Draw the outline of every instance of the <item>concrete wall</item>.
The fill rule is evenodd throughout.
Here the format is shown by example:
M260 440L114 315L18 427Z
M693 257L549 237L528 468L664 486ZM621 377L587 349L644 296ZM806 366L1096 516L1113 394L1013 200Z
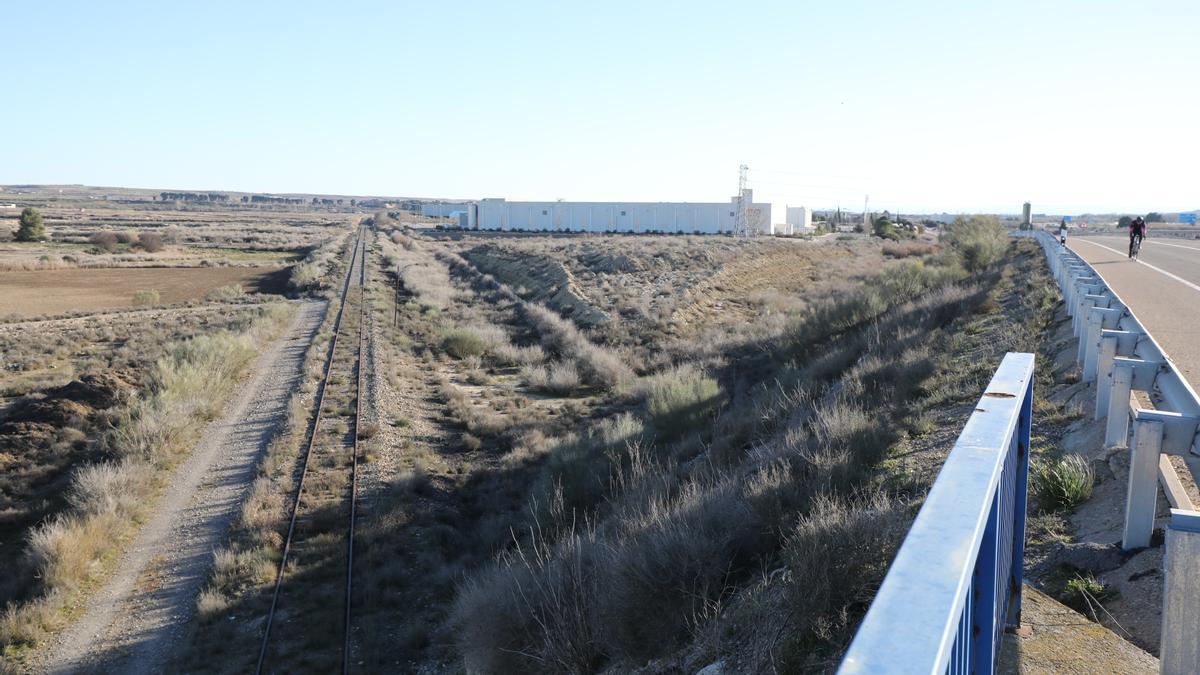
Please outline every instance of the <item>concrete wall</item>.
M662 232L713 233L732 232L737 208L735 199L728 203L649 203L625 202L512 202L502 199L485 199L478 202L478 229L497 230L539 230L593 232ZM770 204L752 203L748 209L750 224L761 232L771 233Z

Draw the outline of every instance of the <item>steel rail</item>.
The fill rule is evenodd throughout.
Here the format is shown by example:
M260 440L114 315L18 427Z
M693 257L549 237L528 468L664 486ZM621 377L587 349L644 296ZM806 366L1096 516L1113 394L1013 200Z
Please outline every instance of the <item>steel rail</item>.
M350 652L353 561L357 497L358 461L362 408L364 361L368 328L367 324L366 295L367 243L363 240L360 261L360 302L358 358L354 431L351 468L351 489L349 527L347 547L347 560L344 627L343 659L342 674L349 673L349 658Z
M360 252L365 255L363 231L360 227L347 271L341 294L341 299L329 351L325 361L321 380L318 387L315 415L304 450L299 480L292 501L289 523L265 624L255 671L256 675L261 675L264 668L284 573L292 545L301 501L308 472L310 460L324 412L325 397L339 340L342 330L346 304L348 299L356 261L363 263L360 259ZM357 455L359 391L356 395L356 407L354 437L355 459ZM349 595L347 595L344 649L349 639ZM361 375L361 338L360 334L359 370ZM343 659L343 672L347 662L345 653ZM361 384L361 377L355 385Z

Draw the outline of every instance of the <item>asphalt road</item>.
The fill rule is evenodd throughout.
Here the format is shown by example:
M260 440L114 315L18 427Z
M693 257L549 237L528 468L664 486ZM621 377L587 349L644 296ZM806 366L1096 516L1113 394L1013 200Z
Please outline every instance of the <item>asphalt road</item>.
M1128 305L1167 353L1194 389L1200 390L1200 240L1176 239L1155 239L1152 232L1144 241L1137 262L1127 257L1128 239L1123 236L1069 237L1068 246L1093 266L1106 282Z

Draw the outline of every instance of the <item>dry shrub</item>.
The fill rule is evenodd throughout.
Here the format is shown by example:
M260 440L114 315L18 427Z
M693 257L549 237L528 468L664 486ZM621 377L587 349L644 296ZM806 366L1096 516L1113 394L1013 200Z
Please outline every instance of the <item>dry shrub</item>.
M404 289L413 295L420 304L428 308L443 309L449 305L456 295L456 291L450 279L447 267L428 252L421 248L413 241L409 240L407 245L394 243L391 239L379 239L386 266L400 281Z
M156 233L144 232L137 237L137 243L140 248L150 253L154 253L163 250L164 246L164 242L162 236Z
M656 430L667 436L679 436L689 432L701 431L714 409L721 401L721 391L718 383L692 364L683 364L646 379L641 384L641 394L646 404L650 421Z
M468 357L478 357L483 355L486 349L486 344L479 334L472 329L459 327L443 331L441 338L441 343L444 350L453 357L460 359L464 359Z
M447 411L472 434L487 437L495 436L507 430L510 425L510 419L497 413L485 405L475 405L468 394L463 390L450 382L443 382L439 387L439 392L445 400Z
M591 342L575 325L544 306L534 303L525 303L522 309L543 335L543 342L549 344L563 356L576 361L582 378L591 385L607 389L616 388L632 380L635 375L617 354Z
M341 237L334 237L326 240L311 250L301 262L292 266L289 278L289 287L295 291L314 291L330 286L327 276L337 258L337 253L344 242L348 240L351 235L349 233Z
M357 435L360 440L368 440L376 436L380 430L380 425L374 422L370 423L364 424L362 428L358 430Z
M533 345L520 347L507 343L497 347L490 352L493 358L501 365L532 365L544 362L546 358L544 351L539 345Z
M825 646L822 651L841 651L848 643L851 631L866 610L911 522L912 506L881 491L850 498L817 497L806 515L802 516L788 536L784 546L783 559L790 573L784 594L794 622L790 641L801 644L803 648L785 650L786 658L801 659L814 651L813 644ZM784 662L780 671L791 672L810 664Z
M97 232L89 237L89 242L101 250L110 253L116 249L118 242L118 238L116 234L112 232Z
M144 307L155 306L159 304L161 299L160 294L157 290L153 289L135 291L132 300L134 306Z
M993 216L973 215L975 216L960 216L942 229L942 237L959 252L965 267L971 271L979 271L998 261L1003 255L1008 246L1009 240L1007 233L997 217Z
M890 242L884 242L881 250L884 256L895 258L903 258L928 255L936 251L938 247L934 244L914 241Z
M138 243L138 234L131 231L123 231L115 234L116 239L120 244L135 245Z
M522 369L522 377L529 387L558 395L567 395L577 389L581 383L580 375L572 362L556 362L548 365L528 366Z
M394 231L390 238L392 242L401 246L405 249L410 251L415 249L415 245L413 241L402 233L398 231Z
M246 294L244 288L239 284L231 284L210 290L205 296L206 300L216 302L233 302L242 299Z

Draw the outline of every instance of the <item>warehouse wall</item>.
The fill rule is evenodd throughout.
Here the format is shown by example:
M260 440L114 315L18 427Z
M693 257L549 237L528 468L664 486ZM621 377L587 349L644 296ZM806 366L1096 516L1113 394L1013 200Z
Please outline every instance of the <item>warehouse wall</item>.
M480 229L507 230L536 230L602 232L614 231L621 232L710 233L731 232L734 226L736 203L654 203L594 202L509 202L503 199L484 199L478 203L478 225ZM771 233L770 204L753 203L748 210L751 223L763 232Z
M457 211L467 211L472 204L468 202L435 202L431 203L421 203L421 215L425 217L450 217L451 213Z

